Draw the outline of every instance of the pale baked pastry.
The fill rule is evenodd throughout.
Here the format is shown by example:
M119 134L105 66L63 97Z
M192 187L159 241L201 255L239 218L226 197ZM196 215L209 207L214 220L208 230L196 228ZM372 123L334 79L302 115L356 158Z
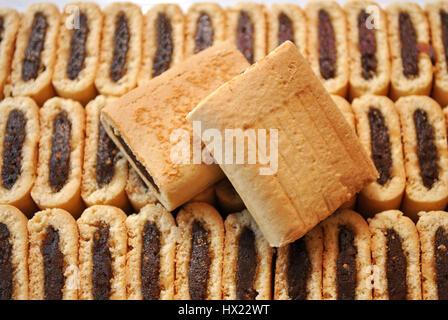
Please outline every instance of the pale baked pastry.
M30 299L35 300L78 300L79 279L78 268L78 243L79 237L78 228L75 220L70 213L61 209L45 209L47 210L37 212L28 222L29 240L29 255L28 259L29 275L29 291Z
M20 17L17 11L13 9L7 8L0 8L1 41L0 44L0 99L4 99L4 91L5 85L10 87L10 84L7 84L7 82L10 77L11 67L11 63L14 52L16 37L20 24Z
M150 188L147 187L138 174L135 169L128 165L128 180L125 189L128 199L132 206L137 212L143 207L148 204L154 204L157 202L157 198L153 193Z
M127 247L126 216L124 212L118 208L112 206L96 205L86 209L77 221L80 235L79 248L79 259L80 283L79 298L82 300L124 300L127 298L126 293L126 261Z
M0 102L0 143L0 167L1 173L0 196L0 203L13 205L23 212L28 216L37 211L37 207L31 197L31 189L35 181L37 168L38 145L40 132L39 127L39 108L31 98L25 97L17 97L15 98L7 98Z
M36 181L31 191L32 198L41 209L52 208L59 208L69 211L75 218L79 216L84 208L84 204L81 198L81 187L82 165L84 149L84 139L85 117L84 109L80 103L70 100L56 97L47 101L40 110L40 125L39 156Z

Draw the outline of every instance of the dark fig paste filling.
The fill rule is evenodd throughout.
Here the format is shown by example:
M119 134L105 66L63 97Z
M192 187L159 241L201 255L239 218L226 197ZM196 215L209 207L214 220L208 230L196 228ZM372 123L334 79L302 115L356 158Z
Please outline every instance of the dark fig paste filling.
M320 9L318 15L318 43L319 57L320 71L321 75L325 80L330 79L335 77L336 69L336 43L334 31L331 19L327 11Z
M367 80L371 79L376 75L377 69L376 47L375 28L369 28L367 24L367 20L370 15L363 10L359 13L358 20L358 28L359 48L361 55L362 77Z
M424 185L427 189L431 189L434 183L438 180L439 176L438 151L437 147L435 144L434 128L429 121L426 111L417 108L413 115L417 141L417 154L419 162L421 177Z
M279 26L278 35L278 43L279 45L288 40L294 43L294 30L293 23L290 18L283 12L279 14L278 19Z
M115 163L118 152L118 148L116 146L107 134L101 122L100 121L99 126L98 142L97 149L96 178L97 184L101 187L110 183L114 177L115 167Z
M159 283L160 265L161 235L156 223L148 221L145 225L143 230L142 239L141 268L142 295L144 300L158 300L160 297L160 288Z
M124 13L120 12L116 17L114 39L114 45L113 56L110 69L110 78L115 82L119 81L126 73L126 69L127 55L129 48L130 33L128 24L128 20Z
M161 74L170 68L174 45L172 37L172 27L170 19L164 14L160 13L157 18L155 25L157 32L157 50L154 58L153 67L153 72L152 76L155 77Z
M53 124L52 150L50 159L49 170L49 183L53 191L57 192L61 190L65 184L68 178L70 167L71 141L71 123L66 112L62 111L54 117Z
M346 226L340 226L339 230L338 241L339 252L337 258L337 292L338 300L354 300L356 296L357 274L357 267L356 263L357 249L354 243L355 238L353 232Z
M0 45L3 39L4 25L4 19L1 15L0 18Z
M445 59L445 60L448 66L448 14L446 11L442 10L440 10L441 25L442 41L444 49Z
M23 64L22 69L22 81L28 81L32 79L36 79L38 75L41 63L41 52L43 51L46 34L48 25L46 17L43 13L39 12L35 14L32 25L27 45L25 52Z
M412 78L419 75L419 71L418 61L419 49L417 40L417 36L412 20L407 12L400 12L399 17L399 29L401 45L401 56L402 60L403 72L406 78Z
M4 223L0 223L0 300L10 300L12 299L14 287L13 286L13 267L11 259L12 259L12 245L10 242L10 233L8 227Z
M100 224L94 234L92 252L93 257L92 288L93 296L95 300L108 300L111 293L111 280L113 277L111 252L108 244L110 231L109 226L104 224Z
M436 232L434 242L435 262L436 276L438 296L439 300L448 300L448 235L447 231L443 227L439 227Z
M86 42L89 30L86 16L83 12L79 16L79 28L75 28L73 31L70 46L70 53L67 68L67 74L69 79L73 80L77 78L81 70L83 69L86 56Z
M62 300L63 296L64 278L64 257L59 247L60 239L59 232L50 225L47 229L45 237L42 244L41 250L44 263L44 284L45 300Z
M22 165L22 151L26 136L26 119L24 113L19 110L15 109L10 112L8 117L3 145L3 156L2 179L2 183L3 187L9 190L13 187L20 176Z
M288 291L289 297L293 300L305 300L307 297L307 284L309 280L311 273L311 263L305 240L303 237L289 245L288 260L287 276L288 280Z
M209 235L208 231L204 227L200 221L194 221L192 229L192 236L191 251L189 265L189 292L192 300L205 300L207 297L207 291L211 261L210 254L210 244L208 239Z
M195 37L195 53L197 53L213 45L213 41L214 33L212 21L209 15L204 12L202 12L199 17L197 21L197 25Z
M250 17L247 12L241 11L238 19L237 32L237 47L251 64L254 63L254 27Z
M380 175L377 181L380 185L384 185L390 180L392 171L392 158L390 144L389 134L388 129L386 125L385 120L380 110L375 108L370 108L368 115L370 130L371 144L372 158L377 169Z
M237 272L236 279L236 296L238 300L253 300L257 297L258 293L254 288L255 281L257 270L257 252L255 240L255 236L252 230L246 227L245 227L242 232L239 239L238 244Z
M407 292L407 284L406 280L407 268L407 259L402 247L402 241L400 236L392 228L386 231L386 254L387 252L386 261L386 266L387 288L390 301L391 300L406 300Z

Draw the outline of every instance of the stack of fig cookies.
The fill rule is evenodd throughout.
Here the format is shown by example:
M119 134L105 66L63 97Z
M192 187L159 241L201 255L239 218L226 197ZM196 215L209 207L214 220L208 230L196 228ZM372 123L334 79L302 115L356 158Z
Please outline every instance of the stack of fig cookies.
M448 299L448 184L447 106L448 102L448 1L429 2L424 9L415 3L396 2L383 9L373 1L348 0L342 7L334 1L310 1L303 9L293 4L276 4L269 8L254 2L243 2L225 9L216 3L194 3L185 14L176 4L156 4L145 14L133 3L112 3L103 9L91 2L73 2L60 10L51 3L33 3L22 15L11 9L0 9L0 299L88 299L186 299L295 300ZM198 122L202 131L224 134L228 128L246 132L264 130L268 151L256 153L259 161L249 164L221 160L222 155L210 135L195 136ZM173 152L187 136L188 153L184 161L174 161ZM247 153L261 143L249 135L241 150ZM199 147L200 161L189 151Z

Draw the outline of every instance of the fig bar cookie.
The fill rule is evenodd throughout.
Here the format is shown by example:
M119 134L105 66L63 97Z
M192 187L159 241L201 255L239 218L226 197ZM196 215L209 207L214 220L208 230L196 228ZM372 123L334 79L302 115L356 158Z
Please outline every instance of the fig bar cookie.
M358 207L361 213L367 216L373 216L375 213L391 209L399 209L404 192L406 181L404 168L400 126L400 120L394 104L389 98L382 96L377 96L368 94L354 100L352 104L356 119L358 136L361 143L373 161L380 175L376 182L373 182L362 190L358 197Z
M389 90L390 76L390 64L389 49L387 41L387 18L385 13L378 4L372 1L351 0L345 3L344 8L347 16L348 36L347 34L349 53L350 79L350 98L352 99L367 93L382 95L387 95Z
M55 97L46 102L40 111L41 133L39 145L39 157L37 173L37 178L31 192L32 197L36 203L41 209L50 208L60 208L69 211L73 216L78 217L82 211L84 207L81 197L81 185L82 165L84 146L84 126L85 128L84 108L77 102L71 100Z
M422 287L423 295L423 299L428 300L448 300L448 213L443 211L432 211L430 212L421 213L417 224L417 228L419 233L421 248Z
M372 293L370 280L371 262L370 233L366 222L360 215L353 211L348 209L343 209L335 213L322 223L324 234L323 273L323 299L328 300L372 300Z
M287 41L242 74L223 85L199 104L186 118L190 121L201 121L202 131L213 129L225 137L227 128L236 128L258 137L258 151L255 145L244 144L243 155L253 156L255 150L259 154L253 164L227 164L223 161L217 160L226 175L252 215L271 246L283 246L300 238L378 176L372 162L359 142L354 131L347 123L335 104L295 45ZM205 144L216 158L215 147L205 138ZM256 144L256 139L248 139L249 143Z
M226 12L216 3L203 2L201 3L195 3L190 7L186 16L185 45L185 56L188 57L216 44L218 44L226 40Z
M233 213L241 211L245 209L245 206L242 200L228 179L225 178L217 184L216 183L215 192L221 213L224 214Z
M426 12L429 24L430 25L432 45L435 53L434 85L432 93L433 98L444 108L448 105L448 3L445 1L436 1L432 2L426 3Z
M147 187L138 174L131 166L129 165L128 178L125 189L128 198L134 210L139 211L143 207L148 204L155 204L157 201L157 199L151 190Z
M374 218L369 220L370 230L372 237L373 279L374 299L379 300L387 299L394 300L421 300L420 259L420 247L418 233L414 223L407 217L397 210L390 210L377 214Z
M395 100L402 96L415 95L429 95L432 87L433 68L429 52L430 36L428 22L425 14L418 4L407 2L397 2L389 5L386 9L388 21L388 35L391 59L391 88L390 97Z
M439 105L429 97L420 96L401 97L395 104L400 116L404 149L405 169L407 178L405 195L402 206L403 212L415 221L417 220L417 213L421 211L442 210L446 207L448 199L448 157L446 132L444 115Z
M306 18L304 13L299 6L293 4L283 3L276 4L278 3L272 5L268 13L268 53L284 42L288 40L296 44L303 56L307 57L307 42L306 44L307 35Z
M274 299L279 300L322 300L322 265L323 243L323 236L321 227L317 226L303 237L288 245L278 249L275 271L275 288Z
M260 4L248 2L241 2L231 7L226 8L227 18L227 39L233 43L242 53L250 64L254 63L262 58L266 55L267 51L266 8Z
M127 232L128 236L127 271L127 298L133 300L156 300L160 299L165 300L172 300L174 296L175 260L175 255L177 236L177 228L172 214L160 205L149 204L141 209L139 213L129 216L126 221Z
M65 6L63 12L62 19L65 23L61 24L59 35L58 44L57 58L53 80L53 85L59 96L76 100L80 102L84 105L96 96L96 89L94 83L99 62L99 58L101 35L103 24L103 17L100 8L95 3L85 2L72 2Z
M29 237L29 256L28 260L29 270L29 285L30 299L35 300L78 300L78 294L79 279L78 268L78 244L79 236L77 224L71 214L64 210L60 209L49 209L37 212L28 223Z
M125 223L126 217L124 212L118 208L110 206L96 205L86 209L77 221L80 235L79 252L80 285L79 298L83 300L126 300L126 270L127 236Z
M137 5L127 2L115 2L107 6L103 11L104 17L104 23L102 33L100 60L96 75L95 82L96 87L101 94L106 95L121 96L137 86L138 74L141 68L142 50L142 41L143 19L141 11Z
M270 247L253 219L247 210L238 213L234 213L228 216L225 221L225 242L222 285L223 287L223 300L270 300L273 289L271 285L273 255L274 249Z
M184 50L184 16L179 6L175 4L157 4L146 13L144 20L143 47L143 56L142 65L138 77L138 86L146 85L152 78L161 74L167 70L172 66L183 60Z
M169 210L175 209L224 177L217 164L207 165L197 158L190 160L190 141L194 127L188 123L185 117L199 102L221 85L246 69L249 65L240 52L228 42L205 50L191 57L150 81L148 85L139 87L102 110L102 122L109 135L122 151L143 180L151 189L162 204ZM200 140L196 138L195 148L200 148Z
M207 300L220 300L222 296L221 293L221 280L224 249L224 228L222 219L217 211L208 204L196 202L185 205L179 212L176 219L179 230L179 238L176 251L176 276L175 285L176 299Z
M51 82L55 66L57 46L57 37L59 32L60 20L60 15L58 9L54 4L44 2L31 4L26 11L23 16L16 40L16 44L12 66L11 80L13 96L30 96L40 105L50 98L54 95L54 90Z
M1 173L0 196L0 203L13 205L29 216L36 211L37 207L31 197L31 189L35 181L37 168L37 160L39 136L39 111L38 107L33 100L27 97L17 97L15 98L7 98L0 102L0 167Z
M0 43L0 99L3 99L4 95L4 89L10 76L11 66L11 61L13 56L15 45L16 36L20 25L20 18L19 14L15 10L8 8L0 8L0 32L1 36Z
M329 93L345 96L347 91L349 76L348 56L346 22L345 14L341 7L335 1L320 0L308 3L305 9L305 13L308 21L308 29L307 42L308 58L314 72Z
M125 158L106 133L103 126L100 121L100 110L108 103L113 103L116 98L111 97L97 96L97 98L89 103L86 107L86 133L83 172L81 191L81 195L87 206L99 204L116 206L128 212L130 207L126 194L125 189L128 177L128 164Z
M28 221L21 211L14 207L9 205L0 205L0 300L28 300L28 234L27 225Z

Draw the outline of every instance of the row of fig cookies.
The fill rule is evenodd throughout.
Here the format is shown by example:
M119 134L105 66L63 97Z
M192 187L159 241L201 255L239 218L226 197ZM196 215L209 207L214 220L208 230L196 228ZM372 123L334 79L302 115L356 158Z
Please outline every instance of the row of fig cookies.
M385 96L365 95L353 100L351 105L341 97L333 96L334 100L350 125L356 131L360 141L373 161L379 174L378 179L364 188L357 197L346 203L343 207L350 208L355 208L366 217L372 217L378 212L394 209L400 209L408 216L416 222L420 211L445 210L448 202L448 179L447 144L446 125L448 113L442 109L438 103L430 97L422 96L413 96L403 97L394 102Z
M68 212L61 209L49 209L39 212L29 221L15 206L0 206L0 241L4 258L0 267L1 299L95 299L99 300L118 299L214 299L266 300L271 298L285 300L313 300L328 299L351 300L390 299L403 300L448 299L447 263L448 259L448 213L442 211L422 212L417 225L397 210L384 211L366 222L360 215L349 209L339 210L302 238L277 250L276 256L247 211L231 214L223 221L219 213L208 204L196 202L184 206L178 213L176 219L160 205L147 204L139 213L127 217L122 210L111 206L94 206L86 209L77 222Z
M0 80L1 89L8 82L3 91L12 96L24 95L33 97L40 105L56 93L62 97L75 99L84 104L95 96L97 91L105 95L121 95L157 76L179 61L212 45L227 40L234 42L252 64L286 40L292 40L308 59L314 71L330 93L345 96L349 92L350 100L366 93L388 95L391 82L390 96L393 100L406 95L431 93L433 74L432 56L435 60L435 80L433 96L443 106L448 104L448 91L446 53L446 32L448 21L448 3L436 1L427 5L426 13L415 3L394 3L384 11L374 2L353 0L346 3L343 10L335 1L311 1L304 10L292 4L274 4L270 10L256 3L240 3L225 10L213 3L198 3L193 5L185 17L177 5L169 4L156 5L143 17L139 7L129 3L115 3L106 7L103 12L93 3L73 3L66 5L62 18L54 5L41 3L31 5L26 11L19 28L19 17L15 11L4 8L2 16L6 20L2 54L3 73ZM18 29L18 33L10 78L8 72ZM77 19L73 20L73 8L77 8Z
M156 198L133 169L128 169L128 162L107 135L100 121L100 109L115 99L98 96L87 105L85 109L77 102L56 97L48 100L40 110L32 99L25 97L7 98L0 102L0 152L2 156L0 162L1 171L0 204L9 204L17 207L29 216L39 209L59 208L69 211L77 218L85 207L102 204L116 206L127 212L131 212L131 205L137 211L146 204L156 202ZM223 213L236 212L244 209L244 205L228 180L224 180L195 197L192 201L204 201L219 207Z

